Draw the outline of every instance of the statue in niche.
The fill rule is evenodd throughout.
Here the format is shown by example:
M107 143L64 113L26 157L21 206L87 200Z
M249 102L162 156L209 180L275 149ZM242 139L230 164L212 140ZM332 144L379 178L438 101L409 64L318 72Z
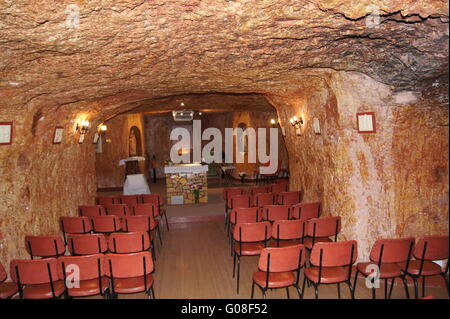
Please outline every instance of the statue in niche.
M133 130L130 132L129 141L129 156L137 156L137 141L136 136Z

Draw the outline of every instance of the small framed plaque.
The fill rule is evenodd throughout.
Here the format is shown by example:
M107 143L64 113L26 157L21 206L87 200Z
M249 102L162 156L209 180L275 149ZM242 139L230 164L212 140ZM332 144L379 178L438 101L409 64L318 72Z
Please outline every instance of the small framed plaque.
M315 118L314 117L313 124L314 132L316 135L320 135L321 133L320 123L319 119Z
M357 113L357 123L358 133L374 133L376 132L376 128L375 117L374 112L363 112L361 113Z
M296 136L301 136L302 134L301 133L301 129L300 128L296 128L295 131Z
M62 140L64 128L59 126L57 127L55 127L53 140L53 144L59 144L63 141Z
M98 140L99 140L99 136L98 132L95 132L93 142L95 144L97 144Z
M80 134L79 138L78 143L81 144L83 143L85 138L85 134Z
M0 145L10 145L12 144L13 132L13 122L0 122Z

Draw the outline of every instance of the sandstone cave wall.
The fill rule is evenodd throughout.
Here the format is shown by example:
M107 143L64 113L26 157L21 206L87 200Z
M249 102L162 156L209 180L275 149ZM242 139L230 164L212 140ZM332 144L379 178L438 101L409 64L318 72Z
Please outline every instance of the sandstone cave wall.
M343 219L343 230L340 239L354 239L358 241L360 259L367 258L371 246L377 238L413 235L417 237L425 234L448 233L448 127L425 123L433 123L432 118L448 118L443 108L430 107L433 111L422 110L418 107L398 104L391 88L361 74L349 72L340 72L329 75L313 76L297 90L275 95L268 95L268 100L277 108L281 121L286 130L286 145L289 152L291 175L290 188L304 190L304 201L321 201L323 216L340 215ZM375 111L377 132L373 134L361 134L356 131L356 112ZM292 115L302 116L305 122L302 131L302 136L296 136L288 121ZM320 135L314 134L312 124L314 118L319 118L322 131Z
M76 216L78 204L90 204L94 203L95 189L94 158L95 147L92 141L94 132L90 130L82 144L77 143L79 135L75 130L75 111L64 107L51 107L34 110L30 108L30 112L23 112L23 107L14 107L6 108L5 101L12 104L15 98L3 99L0 103L0 121L14 121L13 145L0 146L0 196L1 200L0 211L0 262L7 268L11 259L16 258L30 258L25 248L25 235L40 235L55 234L60 235L59 216ZM63 140L61 144L53 144L54 126L64 126ZM83 118L88 113L76 113Z

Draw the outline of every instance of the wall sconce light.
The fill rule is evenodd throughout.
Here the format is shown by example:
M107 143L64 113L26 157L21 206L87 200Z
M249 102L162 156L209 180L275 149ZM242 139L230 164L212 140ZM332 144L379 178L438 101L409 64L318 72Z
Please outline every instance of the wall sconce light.
M99 132L104 134L107 130L107 126L105 124L101 124L99 127Z
M280 122L276 119L272 118L270 119L270 123L273 127L274 126Z
M291 117L289 121L290 121L291 125L297 129L300 129L303 124L303 119L301 118L297 118L297 116L292 116L294 117Z
M89 125L90 125L89 121L85 120L83 120L79 123L77 123L76 130L80 132L81 135L86 134L89 129Z

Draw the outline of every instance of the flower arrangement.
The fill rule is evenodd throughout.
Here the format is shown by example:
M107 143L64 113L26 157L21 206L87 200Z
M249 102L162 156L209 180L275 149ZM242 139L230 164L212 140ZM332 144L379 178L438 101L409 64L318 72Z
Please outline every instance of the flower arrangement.
M201 188L202 190L202 185L200 184L192 184L191 187L191 189L194 195L195 203L199 203L200 193Z

